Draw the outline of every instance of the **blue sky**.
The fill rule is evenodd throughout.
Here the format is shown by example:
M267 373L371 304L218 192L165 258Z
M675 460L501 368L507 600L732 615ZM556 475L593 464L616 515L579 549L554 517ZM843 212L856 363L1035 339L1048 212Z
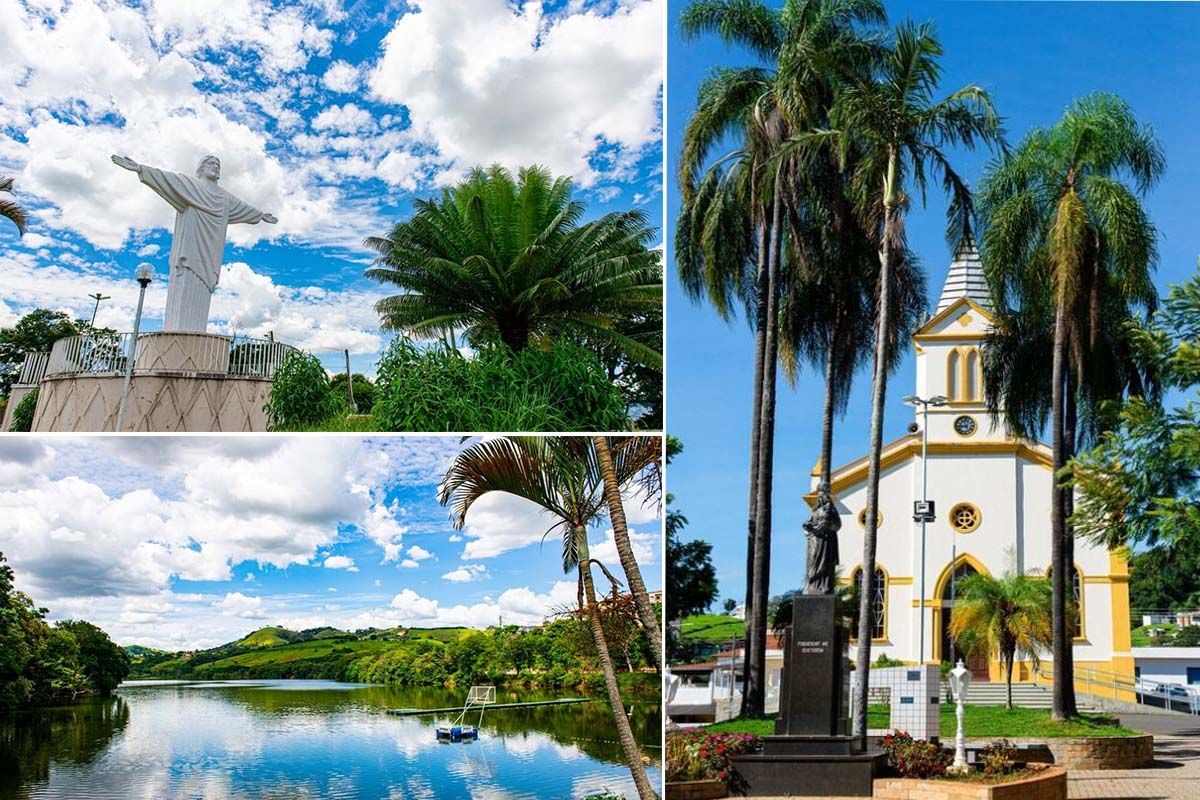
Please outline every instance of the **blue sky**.
M108 161L112 153L189 175L205 152L222 157L222 186L279 218L279 225L231 226L210 330L274 336L318 353L331 368L342 348L350 349L354 369L372 374L384 336L372 306L387 290L361 276L372 255L360 245L406 215L414 198L430 196L477 164L543 164L574 179L591 216L640 205L661 225L662 0L557 0L517 4L502 0L304 0L277 4L259 0L149 0L129 5L106 0L47 3L6 2L0 32L7 67L0 77L0 174L15 177L19 201L33 213L29 234L19 241L11 225L0 226L0 323L7 326L36 305L90 316L94 291L113 296L102 304L97 323L129 330L138 291L131 277L138 262L149 259L161 276L148 292L146 328L160 328L173 213L160 198Z
M436 486L461 445L457 437L227 436L127 437L10 437L0 440L0 548L16 571L18 587L50 610L52 619L83 618L100 625L122 644L138 643L169 649L214 646L270 624L299 629L329 625L346 629L370 627L533 624L576 603L576 582L562 573L560 537L541 538L553 521L530 502L505 494L490 494L474 503L462 531L453 530L447 511L436 501ZM661 522L657 507L632 494L625 503L634 549L649 589L661 588ZM607 520L591 530L592 555L621 573Z
M907 18L935 23L945 50L943 94L971 82L991 92L1013 142L1033 127L1052 124L1073 99L1093 91L1112 91L1127 99L1141 121L1153 125L1167 153L1167 174L1145 203L1161 233L1157 283L1161 290L1195 273L1200 246L1195 230L1198 208L1195 187L1200 184L1196 131L1200 129L1200 59L1194 46L1200 33L1200 14L1194 3L893 1L886 4L893 24ZM722 597L743 598L750 396L753 349L752 335L743 320L727 327L706 307L695 305L680 292L672 264L668 267L667 427L686 447L670 469L669 484L677 505L691 521L685 535L712 541ZM771 592L775 594L800 585L805 541L800 525L808 514L802 499L818 452L822 389L819 379L807 371L794 388L779 392L773 553L797 555L772 559ZM684 122L690 116L699 82L712 66L752 63L748 54L728 51L713 39L683 43L676 19L685 2L670 0L668 11L667 159L668 163L668 251L678 204L674 168ZM943 237L945 202L933 192L926 208L915 207L907 220L908 239L927 271L933 305L951 260ZM835 464L840 464L866 453L869 411L869 375L859 375L847 413L835 431ZM902 435L913 414L899 399L914 390L913 359L910 351L890 382L884 441ZM953 162L972 184L980 177L987 153L959 153Z

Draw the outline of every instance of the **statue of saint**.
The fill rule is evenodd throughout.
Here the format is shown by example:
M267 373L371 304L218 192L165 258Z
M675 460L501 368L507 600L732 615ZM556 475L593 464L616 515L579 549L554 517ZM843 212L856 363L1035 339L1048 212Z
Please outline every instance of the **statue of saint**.
M227 226L231 224L264 222L273 224L278 221L273 215L256 209L219 186L220 162L216 156L206 155L200 161L194 177L150 167L123 156L112 155L112 163L138 174L140 180L170 204L177 211L169 260L170 270L164 324L164 331L206 332L212 295L219 280Z
M818 501L809 518L803 525L807 538L807 557L805 595L834 595L835 571L839 560L837 536L841 526L840 515L831 497L829 484L822 482L818 489Z

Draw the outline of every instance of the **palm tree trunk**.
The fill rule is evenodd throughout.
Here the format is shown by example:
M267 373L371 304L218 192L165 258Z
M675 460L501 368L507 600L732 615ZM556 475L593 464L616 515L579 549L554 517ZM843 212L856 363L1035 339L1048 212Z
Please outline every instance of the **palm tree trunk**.
M1072 713L1068 696L1073 694L1073 677L1068 670L1067 650L1070 646L1066 616L1065 588L1069 575L1069 568L1065 561L1065 542L1064 493L1058 484L1058 475L1065 462L1064 417L1066 324L1064 304L1060 301L1056 310L1052 365L1052 430L1053 472L1051 522L1052 551L1051 556L1053 689L1052 718L1056 720L1066 720Z
M820 457L821 461L821 473L819 477L820 481L827 485L831 484L831 472L834 413L834 374L835 352L837 337L831 336L827 346L825 369L825 387Z
M591 571L590 558L585 527L579 524L575 529L580 572L588 615L597 652L597 657L604 676L608 697L622 747L641 800L655 800L657 796L648 778L640 751L625 712L607 642L602 626Z
M853 734L862 738L862 747L866 747L871 635L872 631L871 608L871 589L876 563L879 486L884 410L886 396L888 347L891 330L891 247L897 211L895 203L885 200L882 244L879 251L880 265L876 336L874 358L869 460L863 555L860 576L860 604L859 611ZM894 162L889 167L889 188L894 180L895 167Z
M1066 634L1065 657L1067 674L1074 676L1074 638L1075 634L1074 619L1079 610L1074 603L1074 557L1075 547L1073 526L1070 519L1074 509L1074 497L1073 488L1067 487L1062 490L1064 537L1063 535L1063 560L1066 565L1064 576L1064 607L1070 611ZM1065 368L1066 376L1064 422L1064 465L1075 455L1077 444L1077 401L1074 383L1069 370ZM1065 707L1069 716L1078 714L1074 680L1064 688Z
M609 517L613 527L614 541L622 568L626 576L640 620L647 635L655 662L656 671L661 673L663 668L663 654L659 620L651 603L637 562L631 544L621 496L621 492L607 438L602 435L593 438L605 487L605 493L609 511Z
M1015 652L1010 652L1007 656L1007 660L1005 665L1006 675L1006 707L1009 711L1013 709L1012 688L1012 679L1015 656Z
M756 320L754 380L752 394L752 418L746 568L745 603L743 609L746 642L743 647L743 661L742 668L743 682L740 715L748 715L746 684L750 670L750 658L749 635L753 617L754 599L754 561L756 536L759 450L761 434L762 393L765 350L767 299L768 295L767 270L768 256L766 223L762 222L758 228Z
M753 715L760 716L765 713L767 611L769 588L772 510L774 425L776 398L778 286L781 259L782 193L781 182L777 178L775 182L772 209L771 239L768 264L768 287L761 426L759 450L757 513L755 545L754 600L754 635L750 643L750 663L747 706Z

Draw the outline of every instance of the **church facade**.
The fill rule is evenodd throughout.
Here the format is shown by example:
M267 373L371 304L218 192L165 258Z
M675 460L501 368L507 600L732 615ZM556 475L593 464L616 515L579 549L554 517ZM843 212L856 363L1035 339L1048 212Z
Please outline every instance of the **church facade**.
M948 404L915 412L916 431L883 445L881 468L877 563L871 594L874 627L871 647L872 661L880 654L909 663L950 661L957 656L947 630L957 582L974 571L998 575L1010 569L1037 576L1047 576L1051 561L1051 450L1047 445L1013 438L1001 423L992 426L984 401L981 348L992 319L981 265L975 252L965 252L954 261L934 315L914 336L917 397L946 396ZM1076 675L1118 676L1122 684L1135 680L1130 638L1128 567L1124 554L1076 540L1072 583L1079 611L1073 622ZM831 490L841 516L839 581L859 581L865 519L868 460L865 456L833 470ZM921 525L913 519L914 501L921 499L923 470L928 472L928 499L935 501L935 521L927 523L922 604ZM1000 662L984 657L965 658L978 679L1001 680ZM1035 679L1026 661L1014 674L1014 679ZM928 425L928 457L922 461L922 427ZM809 504L815 503L818 469L814 469ZM1050 653L1044 653L1041 666L1050 667ZM925 618L923 651L921 644L921 618Z

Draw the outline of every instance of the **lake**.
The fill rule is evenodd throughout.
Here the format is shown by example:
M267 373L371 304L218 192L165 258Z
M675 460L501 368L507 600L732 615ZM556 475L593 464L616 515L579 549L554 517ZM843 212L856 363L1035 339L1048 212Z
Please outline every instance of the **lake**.
M465 744L438 744L434 734L434 717L387 716L385 709L462 706L466 691L357 685L315 679L206 682L128 682L112 697L0 716L0 798L93 800L116 798L232 800L243 798L493 798L580 798L606 789L637 798L607 705L602 699L580 704L485 712L479 741ZM649 759L652 785L661 786L660 705L655 698L632 702L634 732ZM496 702L527 701L579 694L499 688Z

